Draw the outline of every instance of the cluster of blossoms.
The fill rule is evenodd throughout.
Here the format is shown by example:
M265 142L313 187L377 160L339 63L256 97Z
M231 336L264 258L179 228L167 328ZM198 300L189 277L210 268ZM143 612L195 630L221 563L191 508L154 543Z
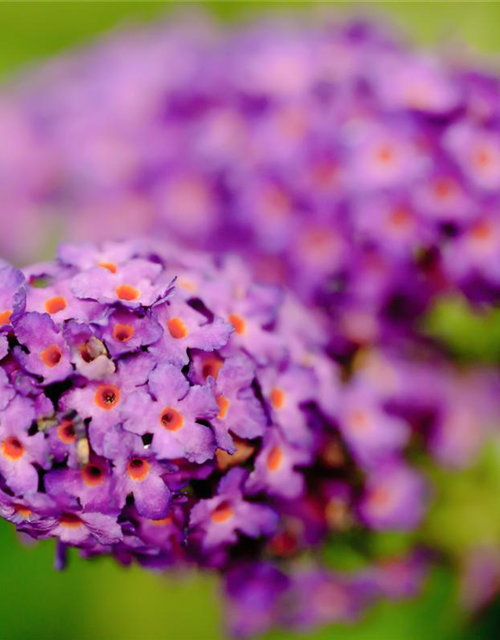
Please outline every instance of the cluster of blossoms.
M217 263L207 256L143 240L102 245L60 245L57 260L19 270L4 264L0 270L0 514L32 538L56 537L61 564L68 545L80 548L85 555L112 554L123 564L135 560L153 569L194 564L219 571L226 579L233 631L241 635L263 630L275 622L301 627L352 617L377 595L403 595L414 588L423 569L416 555L368 563L359 574L337 574L311 562L292 564L353 527L366 535L385 530L413 530L424 514L429 492L423 477L410 465L412 441L419 439L444 460L458 465L470 453L479 420L487 424L495 409L496 382L486 371L460 378L440 363L412 362L379 350L361 354L348 375L327 354L329 334L325 318L306 308L276 286L254 284L247 268L234 258ZM468 394L473 400L462 404L448 400Z
M336 320L340 351L407 330L437 294L457 287L478 300L498 299L500 272L496 258L500 245L499 199L500 195L500 85L497 77L457 58L439 58L410 50L377 26L357 22L341 26L299 28L272 22L222 35L206 25L165 26L119 34L82 53L38 68L36 77L0 97L0 194L3 216L25 221L33 231L27 239L22 224L6 226L1 239L3 255L25 256L40 248L40 239L63 228L64 239L100 241L139 233L162 232L186 246L212 251L237 251L247 257L256 275L269 281L288 283L302 299L326 306Z
M349 574L328 569L323 553L331 541L354 535L369 539L386 530L413 531L424 516L432 492L414 463L424 451L445 465L466 465L500 416L498 376L487 369L459 372L418 335L418 319L438 295L459 290L478 302L497 303L500 289L500 121L499 79L466 63L413 52L372 24L299 28L273 23L221 36L205 25L162 27L119 34L78 55L49 63L31 79L1 92L0 103L0 253L17 263L43 255L51 238L98 241L152 234L175 245L148 240L60 246L57 260L19 270L0 262L0 514L33 538L56 537L62 564L66 547L77 546L84 555L112 554L122 564L135 561L152 568L197 565L223 575L232 631L249 636L276 624L301 628L353 618L378 596L397 597L415 591L425 564L417 550L394 559L367 556L363 568Z

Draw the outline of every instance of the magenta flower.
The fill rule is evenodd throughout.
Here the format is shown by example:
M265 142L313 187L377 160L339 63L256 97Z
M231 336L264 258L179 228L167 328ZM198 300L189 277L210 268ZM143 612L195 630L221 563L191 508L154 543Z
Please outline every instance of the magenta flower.
M364 495L359 508L361 519L374 529L397 529L406 530L413 529L422 518L427 500L427 489L423 478L410 468L398 462L391 462L380 466L368 477Z
M18 349L17 356L22 365L28 372L42 377L45 385L65 379L72 371L70 360L70 351L61 333L48 314L27 313L16 323L15 334L20 343L26 350Z
M153 315L164 330L161 337L150 351L163 361L178 365L184 365L189 363L188 349L200 349L206 351L213 351L226 345L230 335L234 330L231 324L223 321L221 317L216 317L209 321L207 317L195 310L184 301L180 300L167 304L163 304L154 308Z
M290 499L300 496L304 490L304 479L297 467L307 465L311 460L311 454L305 449L295 448L287 443L277 430L268 430L262 448L255 462L255 468L249 478L247 485L248 491L252 493L262 492L268 492L272 495L280 496Z
M199 529L203 530L202 545L205 551L214 547L236 542L238 532L252 538L263 536L268 536L276 530L278 519L277 513L270 507L250 502L244 499L243 486L246 476L244 469L232 469L223 479L219 485L217 495L210 499L201 501L191 510L190 523L195 532Z
M150 374L148 387L153 397L145 391L136 391L125 403L122 413L125 429L141 435L152 434L152 447L159 459L169 459L184 458L200 464L213 457L215 449L214 437L210 427L200 424L200 420L208 420L216 416L218 409L214 396L208 386L191 386L180 370L167 363L162 363Z

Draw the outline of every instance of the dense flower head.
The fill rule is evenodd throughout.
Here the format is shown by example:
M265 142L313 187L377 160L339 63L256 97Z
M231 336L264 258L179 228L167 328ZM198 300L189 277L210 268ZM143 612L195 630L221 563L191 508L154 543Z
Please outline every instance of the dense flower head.
M63 543L82 547L89 553L111 551L163 565L186 559L223 567L243 537L269 540L279 529L279 501L298 499L306 492L305 469L313 465L325 437L333 437L332 393L338 383L336 366L325 354L327 335L324 324L314 310L306 311L274 286L253 284L243 263L230 259L218 265L214 260L147 240L101 245L61 245L56 261L30 266L22 272L6 265L0 271L4 286L2 295L3 339L0 406L2 498L7 518L13 513L20 529L35 537L55 536ZM306 317L309 329L302 336L301 323Z
M61 558L66 547L78 547L84 555L112 554L125 565L134 560L152 568L195 565L214 569L227 578L228 598L241 597L230 624L236 634L249 634L250 626L240 628L239 611L255 608L255 630L277 623L303 627L356 616L372 598L390 593L381 573L369 560L359 573L343 575L312 563L294 568L294 561L351 530L368 537L385 530L412 531L423 519L431 494L428 482L412 462L412 451L427 451L449 465L465 464L481 440L480 425L487 429L496 410L497 379L489 370L458 374L436 358L418 361L387 350L369 350L344 367L330 357L328 322L315 308L305 308L279 287L254 283L247 268L236 258L218 260L150 239L98 245L60 245L57 259L18 270L5 264L0 270L3 286L0 367L0 514L32 538L57 538ZM422 573L422 562L400 556L392 561L415 566L416 577ZM311 588L319 594L311 609L307 600ZM337 604L328 610L328 597Z
M214 570L223 577L230 631L239 636L255 635L276 624L306 630L319 624L354 620L373 599L413 594L422 580L427 556L412 547L394 557L375 557L370 543L388 531L410 536L425 517L434 492L419 463L424 455L452 468L468 465L499 418L499 377L489 369L458 370L419 333L419 318L441 294L460 291L478 302L498 303L500 291L500 144L498 79L477 65L412 50L377 26L355 22L337 26L259 25L222 36L207 25L165 26L117 34L84 52L50 64L0 95L0 252L18 263L46 254L45 245L52 235L90 243L59 245L56 259L17 269L0 260L0 515L32 538L56 538L60 565L69 546L88 556L111 554L124 565L134 562L156 569L193 565ZM325 559L331 544L349 544L362 541L362 565L347 573ZM487 554L471 558L469 571L476 582L491 566Z
M0 195L6 220L14 212L19 224L3 226L2 253L27 257L43 248L32 243L62 229L65 238L101 240L154 231L189 246L214 252L239 251L259 277L290 284L303 300L325 305L336 319L337 349L343 353L350 345L377 342L418 327L415 321L438 293L459 289L475 300L498 301L500 274L496 258L500 244L498 213L500 174L499 81L481 64L456 55L440 56L412 49L380 26L362 22L306 27L275 21L222 33L204 21L120 32L87 50L47 65L14 89L4 90L0 100L0 126L5 143L0 153Z

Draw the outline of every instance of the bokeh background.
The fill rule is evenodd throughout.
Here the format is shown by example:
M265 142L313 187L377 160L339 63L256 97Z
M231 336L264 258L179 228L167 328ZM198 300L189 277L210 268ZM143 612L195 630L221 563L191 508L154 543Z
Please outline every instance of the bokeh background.
M60 574L53 570L53 544L24 545L16 536L12 526L0 521L0 639L5 640L138 640L206 640L222 638L222 616L215 585L210 576L190 575L158 576L136 568L124 569L107 560L82 561L72 554L68 570ZM0 7L0 83L31 65L71 48L80 46L119 26L167 18L180 7L179 3L117 2L35 2L31 3L1 2ZM352 4L286 3L205 2L201 6L182 2L182 9L207 11L228 24L270 11L303 12L322 11L375 13L400 24L418 44L439 47L442 42L460 41L477 52L497 55L500 51L500 3L410 2ZM500 630L500 603L495 602L471 619L460 610L457 595L459 587L455 573L444 566L434 571L419 600L400 604L381 604L370 611L359 625L329 628L308 637L318 640L483 640L497 638ZM453 549L479 537L488 542L500 540L500 450L491 444L476 465L466 473L435 473L440 488L437 503L420 535L425 542L437 540L443 548ZM456 302L444 302L433 312L428 329L443 338L459 358L498 362L500 355L500 317L497 312L485 317L476 316ZM386 544L399 546L408 543L404 539L387 537ZM292 636L275 632L268 639L284 639Z

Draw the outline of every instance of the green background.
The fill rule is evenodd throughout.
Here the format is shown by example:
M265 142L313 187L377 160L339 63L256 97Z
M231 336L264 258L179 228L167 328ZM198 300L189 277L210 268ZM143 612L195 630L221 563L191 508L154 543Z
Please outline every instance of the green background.
M134 568L121 569L108 560L82 561L72 554L69 569L62 573L53 572L53 546L51 542L27 546L21 544L10 525L0 521L0 639L6 640L216 640L222 637L222 617L215 583L209 576L175 575L167 578ZM0 3L0 78L7 78L32 63L57 54L72 46L79 46L118 26L152 20L179 8L178 3L116 2ZM465 622L456 605L456 584L452 571L443 568L436 571L419 601L397 605L384 603L370 611L360 625L330 628L310 637L319 640L483 640L497 637L500 626L500 608L494 605L473 621ZM473 2L468 3L383 2L367 4L337 3L326 6L336 13L355 10L388 16L399 22L418 43L442 46L442 42L464 41L472 48L485 53L494 53L500 50L500 4ZM492 465L458 479L454 476L440 479L443 494L436 524L427 533L445 546L455 544L447 540L447 533L457 528L473 537L478 535L471 523L467 505L475 504L478 493L494 499L500 491L499 460L495 458ZM444 337L459 357L498 360L499 323L491 318L485 320L467 315L456 300L437 308L430 324L434 333ZM253 14L272 11L325 12L325 3L285 3L206 2L201 5L224 21L246 19ZM274 633L272 639L290 638L287 634ZM468 491L471 499L464 505L463 497ZM183 8L191 9L195 4L183 3ZM486 499L483 511L490 513Z

